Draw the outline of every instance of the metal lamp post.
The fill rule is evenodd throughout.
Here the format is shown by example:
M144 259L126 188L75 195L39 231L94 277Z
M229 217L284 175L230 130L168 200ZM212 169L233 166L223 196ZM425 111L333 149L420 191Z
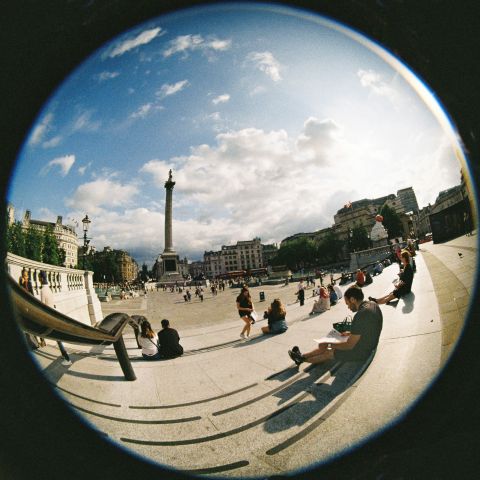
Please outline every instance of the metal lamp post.
M84 242L83 249L84 247L83 258L83 268L85 271L86 267L86 262L87 250L90 239L87 238L87 232L88 232L91 221L88 217L88 213L82 221L83 226L84 236L83 238Z

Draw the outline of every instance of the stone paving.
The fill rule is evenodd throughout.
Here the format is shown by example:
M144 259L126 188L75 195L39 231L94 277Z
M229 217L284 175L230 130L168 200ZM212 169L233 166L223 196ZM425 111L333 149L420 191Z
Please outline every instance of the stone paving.
M261 312L277 296L287 304L288 332L275 336L263 336L259 333L265 319L254 325L250 342L238 338L242 325L235 308L236 289L227 289L214 298L208 292L203 303L196 299L187 305L180 294L149 292L147 297L101 304L105 314L117 311L147 316L157 331L165 316L180 333L186 355L173 360L152 362L142 361L131 330L124 335L137 380L131 383L124 380L112 347L84 347L66 344L74 364L64 367L54 342L34 354L46 377L71 406L96 430L117 444L149 459L190 473L234 477L263 476L290 472L326 460L365 439L403 414L436 377L460 333L475 279L478 249L476 236L462 237L441 245L423 244L416 258L417 268L411 295L394 306L382 306L384 325L376 355L364 373L355 364L294 367L286 350L296 343L303 351L315 347L313 339L327 332L333 323L350 313L342 301L322 315L308 316L313 300L309 289L304 307L295 302L296 285L255 287L251 290L257 311ZM378 296L391 290L399 268L393 264L364 289L365 296ZM258 302L258 291L265 291L266 302Z

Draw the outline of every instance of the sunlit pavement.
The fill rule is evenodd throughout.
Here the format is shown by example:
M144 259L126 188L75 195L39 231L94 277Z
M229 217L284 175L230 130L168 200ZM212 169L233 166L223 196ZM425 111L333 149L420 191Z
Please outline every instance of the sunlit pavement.
M423 243L416 258L417 272L414 279L412 295L394 306L382 306L384 326L376 355L366 372L350 386L341 371L331 372L320 366L313 368L302 365L297 369L287 355L287 349L296 344L303 350L315 348L314 339L330 330L333 322L343 319L349 313L343 301L324 314L309 317L313 300L308 289L304 307L295 302L296 285L255 287L251 290L257 311L261 313L276 296L287 304L288 332L275 336L262 336L259 328L267 323L263 319L252 327L252 340L243 342L239 337L242 325L235 308L236 289L227 289L214 298L207 292L203 304L193 294L191 303L185 303L180 293L148 292L147 297L101 304L105 315L114 311L145 315L158 331L161 318L168 318L180 334L186 355L171 361L143 362L131 329L124 335L137 380L133 382L125 381L112 347L86 348L65 344L74 364L64 367L54 341L34 354L47 378L64 397L92 426L120 445L157 462L195 473L225 476L262 476L291 471L326 459L338 452L349 448L395 419L424 391L439 372L460 333L474 283L478 248L475 236L461 237L444 244ZM393 264L364 289L365 296L379 296L391 290L399 268ZM266 302L259 302L259 291L265 291Z

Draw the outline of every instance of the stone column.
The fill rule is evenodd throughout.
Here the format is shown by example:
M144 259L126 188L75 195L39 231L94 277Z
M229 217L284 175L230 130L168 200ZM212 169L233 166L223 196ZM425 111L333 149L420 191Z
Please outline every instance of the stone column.
M172 199L173 189L175 184L176 183L172 181L171 172L169 178L165 183L166 194L165 213L165 245L164 252L173 252L172 229Z

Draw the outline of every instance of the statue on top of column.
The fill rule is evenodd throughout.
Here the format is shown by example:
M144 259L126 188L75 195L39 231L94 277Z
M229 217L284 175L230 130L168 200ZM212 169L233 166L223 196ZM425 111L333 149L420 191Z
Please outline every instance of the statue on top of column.
M175 183L172 178L172 169L169 170L169 175L168 179L165 183L165 188L169 189L173 189Z

